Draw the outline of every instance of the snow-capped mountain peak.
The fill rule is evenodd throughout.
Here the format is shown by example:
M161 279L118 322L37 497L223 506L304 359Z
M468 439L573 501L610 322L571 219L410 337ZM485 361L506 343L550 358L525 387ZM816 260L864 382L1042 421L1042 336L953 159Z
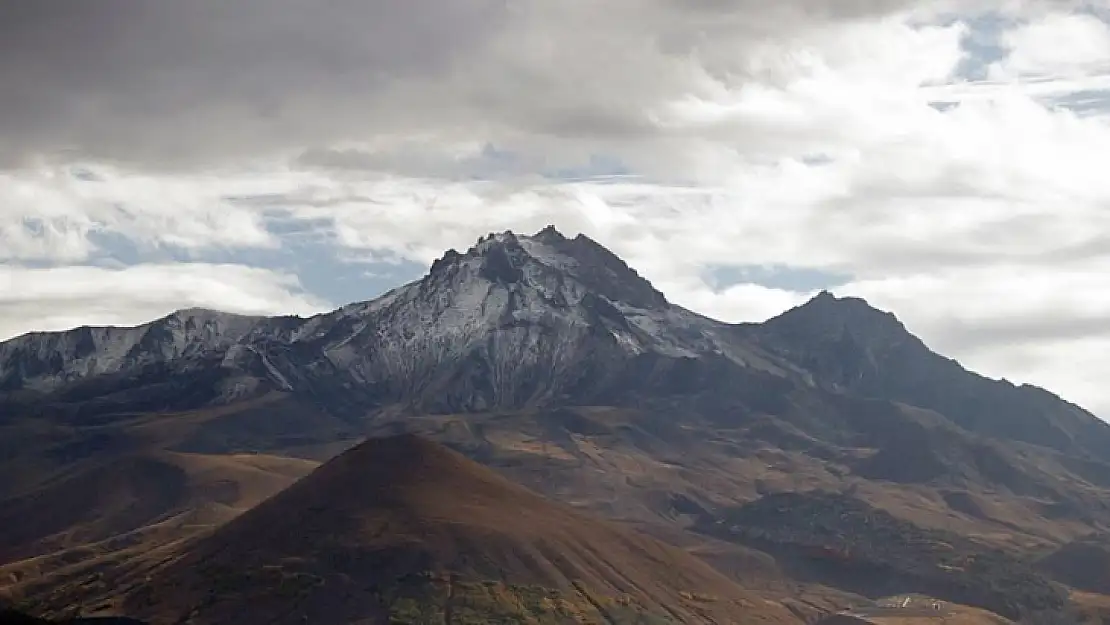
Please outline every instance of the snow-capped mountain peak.
M531 236L518 235L511 232L493 233L483 237L463 255L450 251L436 265L471 257L483 258L483 274L491 279L507 282L529 279L556 272L578 283L588 290L614 303L622 303L636 308L664 310L670 306L664 295L616 255L587 236L580 234L572 239L564 236L551 225Z
M592 367L613 366L640 355L684 359L715 355L746 366L760 360L737 341L730 327L669 304L664 296L614 254L582 234L569 239L550 226L529 237L507 232L486 235L464 253L448 250L422 279L393 290L374 300L353 304L313 318L258 319L200 310L183 310L139 328L105 330L115 338L83 343L79 353L65 346L81 338L71 333L45 335L20 345L0 344L0 380L4 387L49 389L84 377L129 371L155 363L202 359L220 364L225 375L241 381L223 384L236 389L267 387L293 391L317 385L323 376L351 387L373 389L373 395L394 398L430 393L446 396L445 405L475 407L526 403L582 382Z

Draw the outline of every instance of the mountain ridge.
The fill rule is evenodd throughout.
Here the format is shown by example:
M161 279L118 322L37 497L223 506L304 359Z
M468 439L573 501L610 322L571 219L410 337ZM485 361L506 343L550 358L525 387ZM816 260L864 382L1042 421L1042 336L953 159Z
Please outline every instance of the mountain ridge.
M931 385L948 384L970 371L931 350L889 312L877 310L863 300L822 291L811 300L762 323L727 324L674 305L616 255L583 234L569 240L550 225L531 237L507 232L487 234L463 254L449 249L422 278L398 287L374 299L305 318L248 316L188 308L134 327L83 327L63 332L28 334L0 343L0 392L47 395L93 378L107 376L139 378L156 368L206 370L222 380L212 392L217 402L258 395L270 390L319 392L319 384L358 387L367 395L385 395L377 404L410 395L421 386L439 391L473 383L453 360L485 372L484 387L424 408L481 410L495 406L515 407L529 402L558 401L565 396L596 400L608 394L595 380L609 378L624 383L619 372L670 360L723 358L740 368L802 378L809 382L941 410L972 431L982 429L974 421L982 406L959 407L934 401L935 390L913 387L918 381L875 375L893 367L911 378L924 374L906 368L923 367ZM1110 438L1081 423L1094 415L1039 388L974 375L981 379L964 395L1020 393L1031 401L994 398L1012 410L1020 407L1025 431L1011 438L1073 451L1083 434L1096 436L1099 456L1110 454ZM513 369L532 369L533 380L546 376L550 383L538 386L501 369L497 362L513 362ZM1036 423L1047 410L1071 420L1063 433ZM586 375L565 369L592 361L599 364ZM999 427L987 427L985 433L998 434Z
M713 321L668 303L664 297L615 256L585 236L567 240L551 228L534 237L519 237L509 232L485 237L465 254L446 253L423 279L399 287L374 300L353 304L311 318L253 318L223 327L220 322L182 323L172 316L140 327L144 341L131 337L122 356L76 340L82 332L46 335L0 345L0 379L6 389L49 393L97 375L141 375L145 368L195 363L204 358L221 358L216 368L228 378L217 394L241 397L244 386L262 390L312 387L315 382L355 385L386 396L408 394L415 383L432 389L460 384L464 362L485 370L480 389L448 401L473 409L532 401L568 393L591 380L576 368L585 359L608 365L644 354L669 359L719 354L743 367L776 368L779 364L733 339L728 325ZM560 372L546 384L528 390L527 372L537 381L553 369ZM513 370L505 370L496 363L514 361ZM197 337L206 331L207 343Z
M1065 452L1110 459L1110 427L1093 414L1043 388L1027 384L1018 385L972 372L955 360L933 352L922 340L910 333L892 313L875 309L859 298L837 298L826 290L806 303L759 324L748 324L744 326L755 342L799 364L839 390L907 403L940 412L968 431L989 436L1050 447ZM1055 418L1051 424L1040 417L1043 410L1053 410Z
M34 331L0 341L0 381L11 377L11 350L35 341L46 342L69 335L79 339L81 333L126 334L147 334L153 331L162 332L164 326L179 326L195 332L198 326L217 343L207 348L217 349L259 330L257 324L271 324L279 327L269 329L276 332L294 326L303 329L315 320L335 316L344 311L364 311L376 308L375 303L393 298L398 292L430 282L438 272L468 257L487 256L481 270L496 280L504 280L506 276L497 274L499 264L506 260L511 264L500 269L512 273L512 261L504 253L521 251L549 268L566 271L571 265L566 259L577 260L575 253L585 251L587 260L603 259L601 266L610 273L623 272L615 281L594 280L592 286L598 291L613 290L611 284L634 284L627 291L641 291L627 298L632 306L667 308L675 307L666 297L609 250L584 234L568 239L550 225L530 237L507 231L484 236L463 255L451 249L432 264L429 272L419 279L392 289L373 299L344 305L335 310L306 317L291 315L265 316L239 314L204 308L184 308L150 321L131 326L84 326L62 331ZM863 299L856 297L838 297L828 290L822 290L806 303L761 323L747 322L732 324L711 319L679 307L684 312L724 327L744 328L769 325L795 311L822 306L825 311L862 311L873 319L889 319L910 339L918 341L892 313L874 308ZM608 298L612 302L626 302L619 294ZM178 358L186 355L171 352L166 359ZM196 339L196 334L187 334L184 339ZM226 329L219 326L240 326Z

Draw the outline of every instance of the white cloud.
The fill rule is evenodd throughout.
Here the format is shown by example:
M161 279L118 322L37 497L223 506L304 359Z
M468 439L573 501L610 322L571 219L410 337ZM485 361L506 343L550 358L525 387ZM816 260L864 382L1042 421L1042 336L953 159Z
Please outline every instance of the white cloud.
M1089 13L1051 13L1007 31L1002 38L1002 45L1009 52L1007 57L990 68L991 78L998 79L1049 77L1055 79L1075 79L1110 73L1110 25Z
M688 280L683 282L667 283L658 282L653 284L668 295L669 299L687 308L716 319L734 322L749 321L763 321L801 304L808 300L815 293L790 291L753 284L737 284L721 290L713 290L700 281Z
M26 214L9 214L0 223L0 260L12 260L29 261L47 259L63 262L79 261L88 257L94 247L87 237L88 231L87 223L79 213L71 217L43 218L30 212Z
M262 174L164 176L120 170L107 166L83 167L55 164L0 173L0 260L80 261L89 257L96 247L89 235L115 234L143 247L172 246L189 252L212 248L268 248L278 243L264 225L263 215L256 209L240 206L230 199L236 196L280 192L296 184L295 177L283 175L280 170Z
M180 263L161 265L140 265L117 269L78 266L46 269L32 269L0 265L0 337L7 338L31 331L58 331L82 325L137 325L182 308L202 307L244 314L310 314L321 311L326 306L317 299L302 292L297 277L261 269L241 266Z

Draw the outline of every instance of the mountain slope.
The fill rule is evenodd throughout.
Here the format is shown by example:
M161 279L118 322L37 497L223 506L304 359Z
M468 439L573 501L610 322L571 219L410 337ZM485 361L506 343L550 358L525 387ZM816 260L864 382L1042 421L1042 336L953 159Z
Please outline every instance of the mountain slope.
M981 607L1010 618L1020 618L1036 612L1059 611L1067 604L1067 593L1036 572L1032 566L1006 553L983 546L954 533L941 530L926 530L849 497L824 493L778 493L728 511L701 527L702 531L761 548L780 557L798 577L830 580L833 584L876 598L888 594L920 592L950 601Z
M100 542L164 523L170 523L181 528L174 536L186 536L200 528L219 524L285 488L314 467L314 462L264 456L209 456L160 452L128 454L66 473L29 493L0 501L0 565Z
M1093 536L1068 543L1038 560L1037 566L1060 581L1078 589L1095 593L1110 594L1110 548L1105 536Z
M825 291L811 301L763 323L745 326L746 334L764 348L805 368L819 381L848 393L888 399L934 410L966 430L996 438L1047 447L1070 454L1110 461L1110 427L1093 415L1037 387L990 379L970 372L955 361L936 354L902 325L892 314L876 310L859 298L838 298Z
M235 344L266 319L199 309L187 309L143 325L131 328L86 326L65 332L28 334L0 343L0 389L32 389L49 390L79 379L140 368L145 365L190 357Z
M650 614L686 622L707 622L710 615L719 622L791 622L795 619L782 607L760 603L697 558L628 529L586 516L510 482L453 451L412 435L370 440L338 456L301 481L207 536L185 546L180 556L145 574L147 581L120 604L128 615L165 624L190 613L190 623L224 623L377 622L388 612L402 609L396 592L430 610L416 598L424 592L452 624L451 609L464 609L464 597L453 598L451 589L476 589L488 581L505 596L488 609L502 611L528 593L539 593L577 609Z

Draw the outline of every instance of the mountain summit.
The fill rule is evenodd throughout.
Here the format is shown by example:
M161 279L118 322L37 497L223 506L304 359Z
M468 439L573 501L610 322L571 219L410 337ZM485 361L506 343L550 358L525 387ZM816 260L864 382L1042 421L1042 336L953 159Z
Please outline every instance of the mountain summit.
M669 305L665 296L614 254L585 235L580 234L569 240L551 225L532 236L520 236L508 231L483 237L464 256L450 252L433 266L433 273L437 267L471 258L481 258L482 276L492 281L505 283L530 282L536 287L544 285L554 273L571 279L589 291L611 301L642 309L666 309Z

